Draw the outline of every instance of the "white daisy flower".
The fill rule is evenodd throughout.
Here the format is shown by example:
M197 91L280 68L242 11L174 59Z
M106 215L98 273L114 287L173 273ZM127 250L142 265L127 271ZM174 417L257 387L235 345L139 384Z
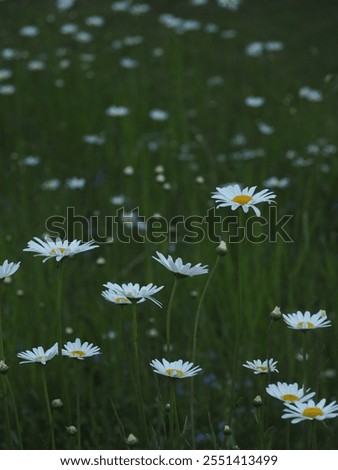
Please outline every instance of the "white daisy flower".
M241 3L241 0L217 0L218 6L229 10L237 10L239 7Z
M52 347L45 351L41 346L35 348L34 347L32 351L28 350L24 352L18 353L16 356L24 360L20 362L20 364L33 363L39 363L46 366L46 363L55 357L58 353L58 345L56 342Z
M158 258L154 256L152 257L161 264L167 269L172 272L179 277L192 277L208 273L208 265L202 266L200 262L194 266L191 265L191 263L183 264L182 258L178 258L174 261L170 254L167 258L162 254L156 251Z
M33 25L26 25L28 26L24 26L19 30L19 34L24 37L34 37L38 35L40 31L39 28Z
M169 113L163 110L159 109L154 109L149 112L149 116L152 120L159 121L164 121L168 119L169 115Z
M132 302L126 297L116 294L116 292L110 289L107 290L102 292L101 294L106 300L115 304L123 305L128 304L132 304Z
M277 384L269 384L266 388L266 392L273 397L278 399L284 402L294 403L299 401L301 402L305 402L311 398L313 398L316 392L310 392L310 389L307 389L304 393L304 388L299 386L297 383L289 384L285 383L277 382Z
M245 98L245 103L248 107L257 108L263 106L265 102L265 98L257 96L249 96Z
M276 369L277 361L274 361L271 357L271 359L263 361L263 362L259 359L251 361L246 361L246 362L243 366L250 369L254 371L254 374L266 374L272 372L280 372Z
M255 213L259 218L260 214L259 208L255 207L258 203L266 202L270 204L276 196L275 194L267 189L265 189L255 194L256 187L247 187L242 190L238 184L225 187L217 187L215 192L213 193L212 198L216 199L217 207L230 207L233 211L241 207L246 214L251 207Z
M98 245L93 245L93 241L83 243L78 240L73 240L71 243L67 240L62 241L59 237L54 242L50 237L46 237L44 241L36 237L33 238L35 239L28 242L28 247L23 250L24 251L38 253L34 256L45 256L44 262L52 258L56 258L56 261L59 262L64 258L73 256L76 254L90 250L98 247Z
M20 265L21 262L15 263L13 262L9 263L6 259L2 265L0 265L0 280L1 280L7 277L11 276L19 269Z
M283 321L287 324L289 328L299 330L304 330L303 331L311 329L323 328L331 326L331 321L327 319L326 313L323 314L324 311L320 311L315 314L311 314L308 310L304 313L297 311L296 313L288 314L283 314Z
M15 93L16 89L14 85L10 84L0 85L0 94L3 95L11 95Z
M86 183L86 182L85 178L72 177L72 178L67 179L65 183L68 188L71 189L83 189Z
M56 6L58 10L63 11L70 9L74 4L75 2L75 0L56 0Z
M82 344L80 339L76 338L75 342L68 342L64 345L64 349L62 349L62 355L81 360L83 360L87 357L90 357L96 355L101 354L100 348L97 346L93 346L92 343L85 342Z
M290 180L291 179L287 177L281 178L273 177L269 177L264 181L264 185L270 189L275 188L286 188L288 185L289 187Z
M181 359L176 361L170 362L163 358L161 363L158 359L152 360L150 364L154 372L171 378L177 379L181 379L194 376L199 373L202 369L198 366L194 366L194 364L190 362L184 362Z
M116 294L122 297L125 297L132 302L134 301L140 303L146 300L150 300L160 307L163 305L157 300L153 298L153 295L163 289L164 286L157 286L151 283L145 286L141 286L137 283L135 284L131 283L119 285L119 284L109 282L105 284L104 283L104 287Z
M41 186L42 189L45 190L53 191L59 188L60 184L60 180L56 178L52 178L52 179L47 180L42 183Z
M113 117L121 117L125 116L129 114L129 108L122 106L117 106L113 105L106 109L106 115Z
M296 424L302 421L307 420L317 420L322 421L326 419L330 419L334 418L338 416L338 405L335 401L325 406L326 402L326 399L322 399L316 404L312 399L305 403L301 402L291 403L285 403L286 407L283 411L286 413L282 415L282 419L292 419L291 423Z

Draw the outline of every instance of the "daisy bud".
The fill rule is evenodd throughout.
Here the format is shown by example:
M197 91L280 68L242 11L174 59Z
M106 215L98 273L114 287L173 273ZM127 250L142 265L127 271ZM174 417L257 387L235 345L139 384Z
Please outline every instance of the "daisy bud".
M272 312L271 311L270 315L273 320L280 320L278 319L282 318L282 314L280 308L276 306Z
M233 450L240 450L240 447L237 445L236 444L233 448Z
M254 398L253 402L253 406L255 407L259 407L262 406L263 402L261 397L262 396L258 395Z
M163 166L162 165L158 165L154 168L154 172L158 174L163 173L165 172L163 171L165 171Z
M132 176L134 173L134 168L132 166L128 166L126 167L125 167L123 171L124 175L128 176Z
M170 403L167 403L165 406L165 409L168 413L170 410Z
M131 446L136 445L138 442L138 438L134 435L132 433L130 434L129 434L126 440L126 443Z
M156 180L159 183L164 183L166 179L163 173L159 173L158 175L157 173Z
M198 176L195 178L195 182L198 184L203 184L205 181L203 176Z
M232 434L231 428L227 425L225 425L223 431L224 436L228 437L229 436Z
M162 187L165 191L170 191L172 188L170 183L164 183Z
M61 399L57 398L51 401L51 404L53 408L58 409L63 407L63 401L62 403Z
M67 434L71 436L76 435L77 433L77 429L76 427L71 425L71 426L66 427Z
M0 375L4 375L8 373L9 369L9 368L4 361L5 360L0 360Z
M226 242L225 242L222 240L219 245L216 249L216 251L217 255L221 256L225 256L226 255L228 251L227 249Z
M9 276L7 278L6 276L3 280L3 283L6 284L11 284L12 282L12 278L13 277Z
M100 257L96 259L96 264L100 266L105 265L106 263L106 262L105 258L101 257Z

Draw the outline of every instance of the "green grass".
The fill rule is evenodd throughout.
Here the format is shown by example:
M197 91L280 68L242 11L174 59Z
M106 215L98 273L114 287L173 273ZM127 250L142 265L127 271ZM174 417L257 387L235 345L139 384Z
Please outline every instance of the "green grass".
M110 203L111 196L122 194L126 196L125 211L138 207L146 218L157 212L168 220L177 215L204 217L213 203L210 196L215 187L234 182L263 189L266 177L290 177L290 186L276 190L279 216L292 213L293 218L286 228L295 243L229 244L229 254L221 261L202 307L196 361L204 372L195 378L197 448L208 449L224 447L222 429L228 418L238 297L237 288L237 252L242 249L243 319L233 430L237 445L244 450L258 448L252 401L260 391L257 377L240 365L247 360L265 358L269 314L277 304L285 312L326 309L333 328L311 332L308 385L329 401L337 399L337 377L329 378L322 372L332 370L336 375L337 345L336 322L337 292L337 154L312 156L307 154L306 147L324 137L330 145L338 145L336 126L338 116L336 38L338 6L330 1L245 1L237 13L218 8L211 0L205 6L193 7L186 1L150 1L151 10L140 17L110 10L111 1L78 1L70 11L58 12L51 0L18 0L0 2L0 52L8 47L20 51L20 59L8 60L0 56L0 69L11 69L14 77L2 82L14 84L17 92L8 96L0 94L0 208L0 260L23 261L11 284L2 286L6 364L17 403L25 449L48 448L48 426L38 365L19 365L16 353L40 345L47 348L56 341L56 307L57 273L55 260L42 264L42 260L22 251L31 238L45 234L45 220L52 215L65 216L67 207L75 207L76 213L89 217L98 213L102 232L104 216L113 216L118 208ZM78 255L65 264L63 307L63 325L73 330L64 339L80 338L101 346L102 356L80 362L83 449L127 449L124 436L132 433L138 437L140 449L145 445L138 422L131 373L131 311L109 304L100 295L106 281L165 285L158 297L164 304L162 311L149 301L138 306L141 374L145 408L153 437L152 448L167 448L163 423L169 418L163 410L170 397L167 379L155 376L148 361L165 356L165 312L172 284L172 276L151 258L156 250L182 257L185 262L214 265L216 244L207 239L195 244L184 243L180 229L177 243L109 243L85 255ZM190 360L194 317L206 278L202 277L179 282L172 315L173 359ZM282 321L273 324L270 351L281 372L271 380L302 383L302 364L295 357L302 344L301 334L288 329ZM282 405L267 395L263 395L267 448L285 449L285 422L281 418ZM187 417L187 431L180 445L190 449L189 380L178 382L177 403L182 426ZM158 22L161 13L200 20L201 29L179 34ZM259 57L248 57L244 50L251 41L283 41L284 49L279 52L265 52ZM54 410L57 448L75 448L77 441L66 436L64 411ZM84 45L58 31L64 23L74 23L94 36L92 41ZM327 430L319 423L318 444L321 449L335 449L336 420L329 420ZM57 398L61 393L57 359L46 366L50 397ZM291 425L291 448L307 449L304 430L307 424ZM314 104L297 96L302 85L323 91L323 101ZM72 406L75 411L75 363L65 361ZM234 159L233 153L242 149L263 149L265 156L247 160ZM110 47L114 40L141 34L143 42L136 46ZM286 154L290 149L313 161L309 167L295 167ZM121 118L108 117L104 111L111 105L128 106L131 114ZM161 163L172 189L166 192L155 179L154 168ZM63 181L73 176L84 177L87 185L81 190L67 190ZM243 100L249 95L266 97L263 108L247 108ZM168 121L154 122L147 115L154 107L169 111ZM83 135L101 133L106 139L102 147L82 142ZM38 37L24 38L17 33L25 25L36 25L41 29ZM84 19L91 15L105 16L104 28L85 26ZM42 182L57 177L62 185L55 191L41 190ZM139 68L125 70L118 63L125 56L139 61ZM19 164L28 155L41 156L41 163L34 168ZM46 63L43 71L28 71L27 62L40 58ZM275 128L273 135L261 135L256 122L263 121ZM234 147L231 139L240 132L247 139L243 147ZM233 29L238 33L233 39L222 39L221 31ZM217 24L219 31L210 35L203 30L207 23ZM221 75L224 84L209 86L209 78ZM131 164L135 170L134 176L124 176L123 169ZM14 446L18 446L12 410L10 406ZM80 54L94 54L94 62L83 62ZM63 71L59 65L61 59L69 59L71 66ZM157 338L146 335L149 328L157 328ZM154 48L163 48L163 56L153 57ZM219 209L217 215L230 215L230 209ZM94 261L102 256L107 262L101 267ZM194 182L198 175L204 176L204 184ZM2 438L0 446L7 449L9 443ZM5 424L0 420L1 435L5 434ZM116 339L108 339L111 331L116 333ZM60 79L63 87L54 85Z

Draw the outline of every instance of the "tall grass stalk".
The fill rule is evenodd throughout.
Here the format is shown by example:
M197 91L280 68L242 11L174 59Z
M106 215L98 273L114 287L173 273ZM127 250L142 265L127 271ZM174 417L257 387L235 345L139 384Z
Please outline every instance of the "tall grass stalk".
M7 390L11 399L16 427L18 440L19 442L19 446L20 450L23 450L22 434L21 430L21 426L19 418L18 409L17 410L16 400L8 375L5 376L5 377L7 388Z
M196 358L197 346L197 340L199 323L200 315L204 299L209 286L218 265L221 256L218 255L214 264L214 265L209 274L201 295L197 308L195 316L192 347L191 360L192 363L195 363ZM190 411L191 433L191 441L192 449L196 449L195 427L194 404L194 377L191 377L190 386Z
M76 418L77 436L77 440L78 450L81 450L82 446L81 445L81 417L80 396L80 373L79 360L77 359L75 360L76 364L75 363L76 371L75 375L76 385Z
M8 388L5 374L1 374L2 376L2 391L5 414L6 431L7 437L8 442L11 449L14 449L14 445L12 435L10 417L8 401ZM3 337L2 314L2 281L0 281L0 361L3 361L5 365L4 342Z
M169 441L170 449L174 450L177 449L177 438L180 437L180 430L177 409L176 400L175 379L169 379L170 395L170 401L169 424Z
M51 446L52 450L56 450L55 437L54 426L53 417L48 390L47 383L45 367L47 366L43 365L41 367L41 375L43 390L46 407L48 417L49 427L49 435L51 442Z
M143 400L143 396L141 382L140 372L139 349L139 335L138 330L137 311L135 302L133 302L132 307L132 328L133 344L134 376L138 409L141 424L143 433L146 443L148 449L150 449L150 440L145 409L145 405Z
M235 406L235 390L237 381L238 371L239 346L240 344L242 327L243 317L243 265L242 267L243 259L243 254L242 250L243 244L238 245L237 270L237 309L235 317L236 324L235 339L233 362L232 371L231 383L230 396L230 407L228 420L228 424L231 428ZM243 219L241 211L238 218L239 221L238 228L239 235L242 227L242 221ZM242 230L245 230L244 226Z
M58 351L60 367L61 383L63 399L65 406L67 425L71 425L71 417L70 406L67 391L67 387L64 366L64 359L62 354L63 340L63 333L62 310L63 272L64 271L63 266L64 262L62 259L57 265L58 274L57 279L57 291L56 308L57 330L57 335Z
M173 304L173 302L179 278L175 275L173 285L171 293L168 304L166 316L166 351L168 358L169 362L171 359L171 319Z

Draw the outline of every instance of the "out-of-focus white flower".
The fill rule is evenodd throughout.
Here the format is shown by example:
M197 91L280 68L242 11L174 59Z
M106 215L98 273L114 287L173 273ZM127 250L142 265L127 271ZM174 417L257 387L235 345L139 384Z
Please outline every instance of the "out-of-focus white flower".
M64 11L69 9L72 8L75 3L75 0L57 0L56 3L56 8L61 11Z
M129 110L127 107L121 106L117 106L113 105L106 109L106 113L108 116L115 117L121 117L125 116L129 114Z
M245 98L245 103L248 107L257 108L263 106L265 102L265 98L257 96L249 96Z

